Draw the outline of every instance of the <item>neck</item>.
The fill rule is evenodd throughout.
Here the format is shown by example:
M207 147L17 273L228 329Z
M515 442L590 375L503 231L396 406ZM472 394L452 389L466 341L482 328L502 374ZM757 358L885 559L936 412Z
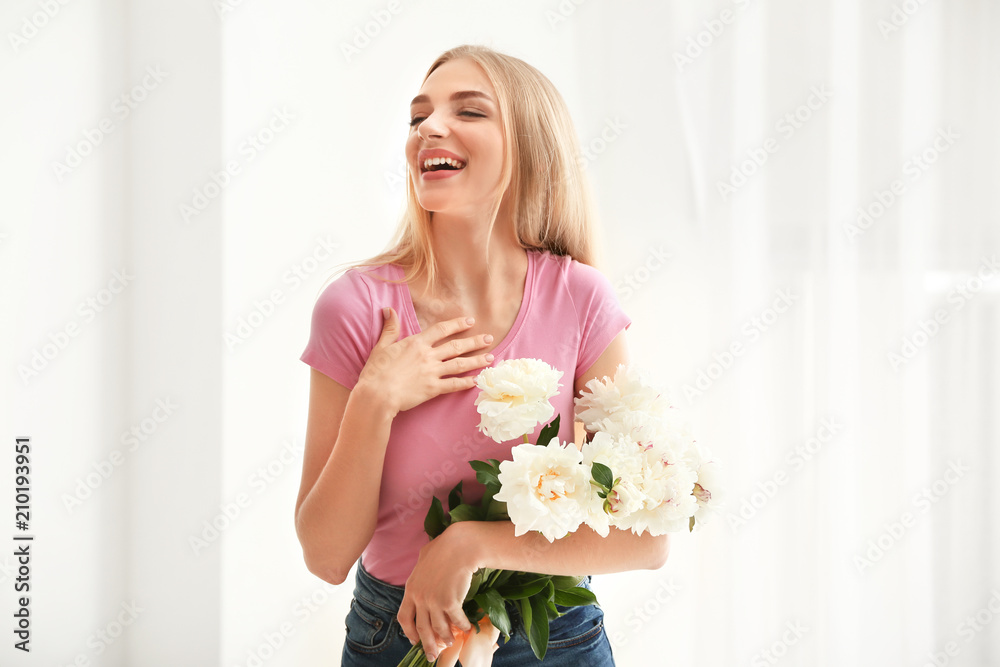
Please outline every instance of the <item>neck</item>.
M460 299L470 296L487 296L498 290L502 290L523 276L527 263L527 253L517 242L512 221L504 201L491 233L488 227L487 214L465 216L445 213L432 213L430 239L436 261L436 284L430 291L451 295ZM489 252L487 257L487 240Z

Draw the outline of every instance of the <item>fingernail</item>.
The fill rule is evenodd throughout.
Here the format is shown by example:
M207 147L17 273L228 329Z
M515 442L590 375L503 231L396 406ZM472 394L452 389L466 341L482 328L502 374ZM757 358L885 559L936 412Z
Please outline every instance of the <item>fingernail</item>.
M475 323L475 318L471 317L467 317L466 320L469 325L471 325Z
M486 357L485 357L488 362L492 362L494 359L494 355L492 354L487 354Z
M487 343L491 343L493 340L493 336L490 334L486 334L484 337L484 341Z
M383 315L386 319L390 317L390 308L385 306L382 310Z

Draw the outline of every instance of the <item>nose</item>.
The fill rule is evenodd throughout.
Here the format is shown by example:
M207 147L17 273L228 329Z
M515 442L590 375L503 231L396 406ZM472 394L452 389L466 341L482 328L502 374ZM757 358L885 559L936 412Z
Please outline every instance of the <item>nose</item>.
M431 113L419 123L417 134L423 139L434 138L441 138L447 134L447 125L439 119L439 115L435 113Z

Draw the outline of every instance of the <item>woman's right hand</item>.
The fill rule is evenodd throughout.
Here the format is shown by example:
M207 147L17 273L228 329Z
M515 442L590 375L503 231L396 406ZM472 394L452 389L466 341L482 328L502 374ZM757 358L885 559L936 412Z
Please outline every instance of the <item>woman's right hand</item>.
M493 360L493 354L483 354L467 357L458 356L485 347L493 341L492 335L486 334L454 339L439 345L435 344L446 338L469 329L474 323L474 319L461 317L440 322L426 330L398 341L400 327L398 315L393 308L383 308L383 331L359 376L358 384L367 385L371 395L383 397L392 415L412 408L440 394L464 390L475 386L475 376L448 377L474 369L488 366Z

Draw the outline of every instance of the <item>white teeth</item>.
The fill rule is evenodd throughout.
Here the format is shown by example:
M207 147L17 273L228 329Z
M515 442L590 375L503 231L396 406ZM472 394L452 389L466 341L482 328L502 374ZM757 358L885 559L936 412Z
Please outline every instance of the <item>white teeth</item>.
M450 158L444 157L440 157L436 158L429 158L424 161L423 165L425 170L430 168L432 166L446 163L457 168L462 168L466 165L464 162Z

